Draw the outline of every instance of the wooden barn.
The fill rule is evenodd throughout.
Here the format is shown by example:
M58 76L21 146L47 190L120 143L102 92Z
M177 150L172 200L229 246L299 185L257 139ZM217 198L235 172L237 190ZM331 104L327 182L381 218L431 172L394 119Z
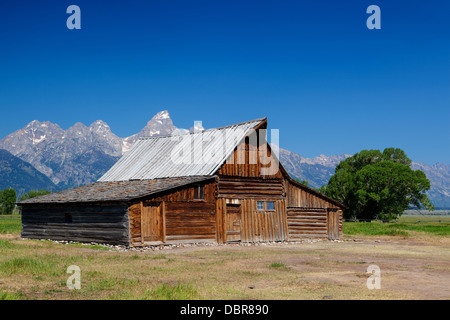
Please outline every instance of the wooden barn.
M18 204L22 207L22 238L60 240L140 246L170 243L210 241L220 243L239 241L250 242L288 241L306 239L342 239L342 212L345 207L338 202L314 190L292 180L280 163L266 140L267 118L262 118L220 128L169 136L142 138L102 177L95 183L23 201Z

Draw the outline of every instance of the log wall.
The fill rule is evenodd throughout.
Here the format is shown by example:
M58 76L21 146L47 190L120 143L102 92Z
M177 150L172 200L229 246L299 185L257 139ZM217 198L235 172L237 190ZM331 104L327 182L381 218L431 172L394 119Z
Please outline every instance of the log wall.
M314 239L328 239L327 216L327 209L319 209L287 208L287 221L289 236L289 240Z
M126 205L113 204L109 205L101 204L77 204L71 205L34 205L33 207L25 206L22 207L22 231L21 235L23 238L36 239L63 240L67 241L88 242L104 243L120 245L129 245L128 212Z
M287 219L289 238L290 240L309 239L313 238L318 239L342 239L343 235L343 219L342 208L337 205L322 195L314 193L306 188L302 188L286 179L287 213Z
M205 190L203 200L194 199L194 190L195 186L191 186L165 193L153 198L143 199L139 202L131 203L128 210L129 214L130 241L132 246L140 246L146 244L143 238L142 229L142 208L148 202L160 204L160 209L162 213L163 229L160 241L165 243L180 242L216 241L216 217L215 208L216 204L215 191L215 181L203 183Z
M270 179L252 178L248 178L225 176L219 176L217 183L217 196L220 198L235 198L239 199L248 198L273 198L284 199L285 193L285 185L283 179Z

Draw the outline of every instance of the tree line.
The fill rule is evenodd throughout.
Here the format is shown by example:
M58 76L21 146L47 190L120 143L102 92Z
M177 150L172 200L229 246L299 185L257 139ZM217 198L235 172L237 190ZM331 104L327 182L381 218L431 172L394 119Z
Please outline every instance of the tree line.
M344 219L373 219L388 220L395 219L411 206L420 209L434 210L434 207L425 192L431 188L430 182L423 171L411 169L411 161L403 150L396 148L387 148L382 151L378 150L364 150L340 162L335 169L335 173L330 178L327 185L322 186L318 191L344 204L347 208L344 212ZM298 182L308 185L307 181Z
M14 188L7 188L0 191L0 214L4 215L8 215L13 214L17 202L29 199L35 197L51 193L51 191L40 189L42 190L31 190L30 192L22 194L17 200L17 194Z

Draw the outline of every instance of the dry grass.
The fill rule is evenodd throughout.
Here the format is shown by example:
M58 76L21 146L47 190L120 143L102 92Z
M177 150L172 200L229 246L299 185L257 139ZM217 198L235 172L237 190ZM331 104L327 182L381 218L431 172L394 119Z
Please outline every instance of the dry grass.
M0 299L308 299L449 299L450 252L447 240L436 241L396 237L365 237L360 241L326 242L263 246L234 246L196 247L144 252L100 250L96 247L66 245L45 241L20 240L18 235L4 234L0 236ZM368 290L366 286L368 275L366 271L370 264L379 265L382 273L382 290ZM66 286L66 268L70 265L78 265L81 269L81 290L69 290Z

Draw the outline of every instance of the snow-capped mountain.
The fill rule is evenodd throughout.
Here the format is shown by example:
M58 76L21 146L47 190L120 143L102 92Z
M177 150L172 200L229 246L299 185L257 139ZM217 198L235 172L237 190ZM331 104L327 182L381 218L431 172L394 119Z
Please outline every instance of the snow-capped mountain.
M23 128L12 133L0 141L0 149L5 149L15 156L31 164L39 171L51 179L53 183L63 186L78 186L95 181L115 163L131 146L138 139L144 136L163 135L170 134L179 129L174 126L167 111L161 111L154 116L140 132L129 137L121 138L115 135L104 121L98 120L94 122L88 127L79 122L66 130L64 130L56 124L47 121L41 122L34 120ZM187 129L180 129L181 132L187 132Z
M101 176L141 137L174 134L204 130L200 121L188 129L177 128L173 123L166 109L153 116L142 130L132 136L121 138L115 135L107 124L100 120L94 122L88 127L81 123L77 123L65 131L56 124L47 121L41 122L34 120L22 129L15 131L0 141L0 149L5 149L13 155L30 164L62 188L82 185L96 181ZM347 154L327 156L323 154L313 158L305 158L298 154L285 149L279 149L279 155L280 161L292 177L308 181L310 186L317 188L327 184L338 163L351 155ZM413 162L412 167L415 170L419 169L424 171L431 183L432 187L428 194L430 198L437 207L450 207L450 165L438 164L431 166L426 164Z

